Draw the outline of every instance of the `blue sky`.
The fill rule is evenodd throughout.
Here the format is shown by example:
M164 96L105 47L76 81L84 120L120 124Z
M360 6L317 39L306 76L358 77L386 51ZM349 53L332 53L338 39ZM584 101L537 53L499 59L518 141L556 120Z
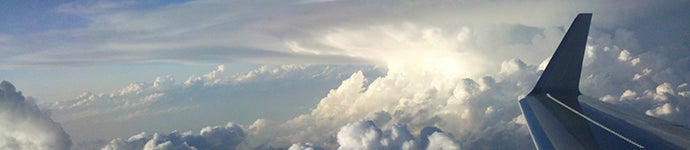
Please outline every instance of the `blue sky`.
M543 64L552 53L575 15L582 12L594 13L583 74L583 92L607 102L684 125L690 125L686 119L689 114L690 48L689 4L671 1L421 1L277 0L243 1L200 0L186 1L126 0L26 1L0 1L0 79L10 81L26 96L35 98L40 109L51 112L52 119L60 123L73 142L73 148L111 148L144 147L127 138L161 143L175 138L171 131L202 131L183 136L202 138L205 127L220 132L245 132L237 146L247 148L270 145L275 147L306 146L311 143L328 148L337 148L339 140L358 137L339 137L337 133L354 133L373 128L385 131L410 132L413 139L423 127L436 127L454 136L436 135L438 142L472 149L493 148L497 145L476 143L496 143L528 149L533 148L528 138L524 123L514 102L531 88ZM226 137L234 141L239 137Z
M68 99L87 91L94 92L107 92L125 86L131 82L136 82L152 80L155 76L172 75L176 77L187 77L195 73L214 69L218 63L223 63L233 67L237 72L248 71L257 64L239 63L229 62L203 63L188 64L184 63L150 62L116 62L99 65L79 64L43 67L43 66L25 68L21 67L3 67L0 72L3 76L3 80L7 80L22 86L22 91L41 101L54 101ZM33 45L45 40L55 40L35 35L56 31L77 30L89 25L89 19L59 11L59 6L75 1L39 1L31 0L23 1L2 1L0 18L4 23L0 24L0 35L10 36L13 41L30 42L23 45ZM185 1L139 1L135 7L145 9L152 9ZM4 49L4 57L11 56L15 54L31 53L36 50L30 47L25 49L13 48ZM3 64L3 66L10 66L13 64Z
M57 30L75 28L83 25L87 21L74 15L70 15L56 12L55 8L60 5L70 1L38 1L34 0L20 1L11 0L13 1L3 1L0 11L2 11L0 18L6 22L2 24L2 33L7 34L18 35L27 34L52 30Z
M3 75L4 80L11 81L22 88L23 92L35 98L40 101L49 102L70 99L85 92L109 92L127 85L132 82L141 82L153 80L158 76L169 75L182 78L191 76L199 72L204 72L216 68L216 65L206 64L148 63L119 63L117 64L111 64L95 66L73 67L64 67L33 69L12 69L0 70ZM233 63L226 64L233 67L233 71L241 72L250 70L259 65L252 64Z

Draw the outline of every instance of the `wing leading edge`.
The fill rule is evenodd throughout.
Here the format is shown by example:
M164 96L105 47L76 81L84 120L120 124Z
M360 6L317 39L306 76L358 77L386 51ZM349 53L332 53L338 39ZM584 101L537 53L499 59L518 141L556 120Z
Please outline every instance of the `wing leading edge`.
M581 95L579 88L579 84L583 58L592 14L584 13L577 16L571 25L543 73L532 91L523 99L518 102L528 124L533 141L538 149L690 149L690 130L663 120L619 109L609 104Z

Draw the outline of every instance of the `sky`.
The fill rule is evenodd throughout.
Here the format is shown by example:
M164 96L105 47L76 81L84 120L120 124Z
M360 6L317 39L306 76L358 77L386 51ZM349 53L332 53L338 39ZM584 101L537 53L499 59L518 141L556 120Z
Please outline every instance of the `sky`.
M531 89L573 18L579 13L593 13L581 82L583 94L644 114L660 118L689 127L690 103L690 45L690 4L674 1L474 1L362 1L340 0L264 0L254 1L184 0L167 1L157 0L62 0L54 1L0 1L0 80L7 80L0 88L7 104L21 103L22 109L0 115L0 124L17 124L3 129L25 131L0 136L12 140L0 142L0 147L36 149L59 146L64 149L210 149L222 147L245 149L288 148L293 149L424 149L433 146L449 149L514 149L533 149L524 120L517 106L517 100ZM36 131L48 131L38 139L26 139ZM16 119L16 115L32 116L37 119Z

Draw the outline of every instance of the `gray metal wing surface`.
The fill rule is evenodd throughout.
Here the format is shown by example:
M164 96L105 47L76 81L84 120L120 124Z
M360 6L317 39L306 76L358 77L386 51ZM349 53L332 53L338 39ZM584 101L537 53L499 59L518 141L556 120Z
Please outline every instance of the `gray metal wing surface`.
M684 127L663 120L637 113L624 110L581 94L579 90L579 84L583 58L592 14L584 13L577 16L574 20L533 90L524 98L518 101L528 125L535 146L539 149L690 149L690 130Z

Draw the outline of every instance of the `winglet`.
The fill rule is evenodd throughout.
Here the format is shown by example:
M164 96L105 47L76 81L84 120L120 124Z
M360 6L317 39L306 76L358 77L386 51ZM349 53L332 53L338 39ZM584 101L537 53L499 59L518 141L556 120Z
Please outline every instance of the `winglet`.
M564 94L568 95L575 94L580 95L579 84L586 43L592 15L591 13L581 13L575 18L550 61L548 65L538 81L534 89L530 93L529 95L550 93L553 95L559 95Z

